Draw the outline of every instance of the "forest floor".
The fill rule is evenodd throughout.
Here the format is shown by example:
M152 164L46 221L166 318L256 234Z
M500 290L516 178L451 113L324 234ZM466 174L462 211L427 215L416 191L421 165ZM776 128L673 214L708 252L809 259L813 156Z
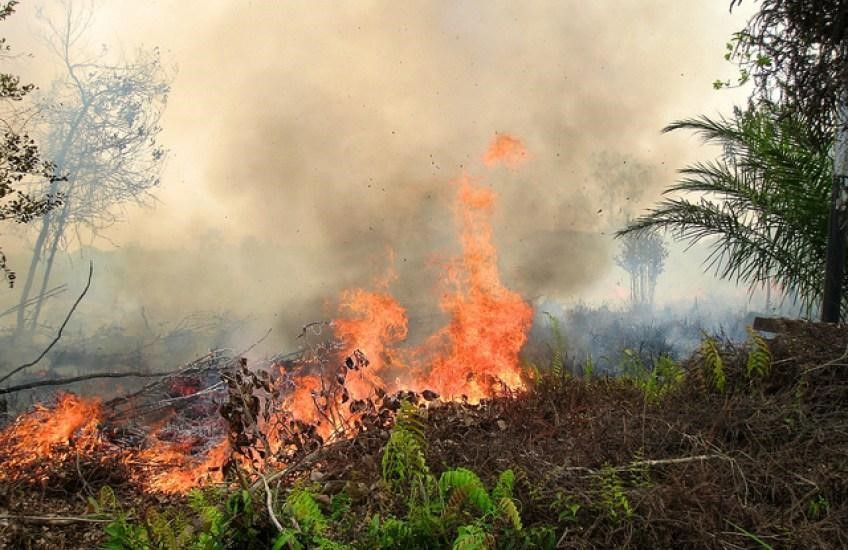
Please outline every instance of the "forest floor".
M683 364L684 377L673 385L647 386L632 379L543 374L526 393L487 400L479 404L433 402L421 412L427 466L434 475L459 466L474 471L488 488L494 486L499 474L509 468L515 473L514 498L524 529L550 530L557 548L848 548L848 329L826 325L804 324L767 342L772 356L768 370L752 373L748 346L721 346L721 374L702 352ZM49 479L38 486L9 481L0 484L0 548L96 548L104 545L106 519L92 514L92 497L106 484L113 489L122 510L142 511L184 506L185 497L145 494L129 483L120 463L102 457L85 456L49 465ZM291 471L285 479L290 486L300 477L315 484L316 501L325 506L335 493L346 492L350 500L349 516L359 520L339 529L338 538L365 548L362 527L375 515L401 511L381 481L381 460L390 432L378 429L325 447L318 457ZM503 547L493 535L487 543Z

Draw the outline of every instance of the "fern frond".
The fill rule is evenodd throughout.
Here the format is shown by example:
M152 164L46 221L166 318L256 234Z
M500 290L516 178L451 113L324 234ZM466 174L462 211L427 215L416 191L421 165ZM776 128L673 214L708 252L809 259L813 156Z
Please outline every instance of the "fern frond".
M492 496L496 501L504 497L512 498L515 479L515 474L510 468L502 472L499 476L496 484L492 491Z
M485 550L488 546L488 541L489 537L485 531L479 526L475 524L471 524L459 527L457 536L452 545L452 550Z
M522 530L523 527L520 515L515 503L511 498L503 497L498 502L498 507L502 515L510 521L514 529L518 531Z
M749 350L746 365L746 373L749 378L753 376L762 377L766 375L771 370L772 355L764 338L751 327L749 326L747 330L749 338L748 342Z
M475 505L479 510L485 514L493 512L493 505L488 493L477 475L473 472L464 468L458 468L453 470L449 470L443 473L439 480L439 489L443 499L449 495L453 490L461 490L465 495L467 500Z
M320 534L324 532L327 526L327 521L310 491L301 487L295 487L286 499L285 504L287 510L297 521L303 530L311 534Z
M705 367L709 375L709 379L712 386L721 393L725 392L726 382L726 375L722 358L714 338L706 336L702 342L700 352Z
M422 496L426 495L427 484L431 483L429 469L426 463L425 450L426 441L425 436L425 424L418 411L412 404L405 402L399 410L381 461L383 479L392 489L410 494L416 494L419 489Z

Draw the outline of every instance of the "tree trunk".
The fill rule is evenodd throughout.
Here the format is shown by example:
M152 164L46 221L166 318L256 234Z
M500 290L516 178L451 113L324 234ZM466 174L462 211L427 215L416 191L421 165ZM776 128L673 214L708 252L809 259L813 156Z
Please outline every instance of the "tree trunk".
M24 330L26 303L29 299L37 268L41 261L53 216L48 212L43 218L42 228L36 241L30 266L19 304L13 341L17 342ZM63 140L61 149L57 157L53 159L56 166L56 174L64 175L68 153L82 121L87 114L91 102L82 97L82 104L69 129L67 134ZM50 189L50 194L57 194L59 182L52 182ZM49 281L49 270L43 281L42 289ZM40 296L37 305L39 312L43 300ZM62 208L64 213L70 199L70 195ZM63 215L60 227L64 230L64 221L67 215ZM57 243L61 236L59 232L53 242ZM73 187L72 177L68 175L71 188ZM50 265L52 266L52 258L54 253L51 253ZM34 321L31 326L35 327Z
M848 104L844 95L843 101L839 108L835 142L833 152L833 178L826 258L824 287L821 315L822 322L836 323L840 321L840 310L845 262L846 234L845 236L848 202Z
M52 270L56 253L66 224L70 203L66 202L62 209L61 214L56 224L57 226L52 237L52 242L50 246L50 252L45 264L43 274L41 287L36 299L35 308L30 323L30 328L31 332L35 332L43 303L44 297Z
M48 234L51 221L51 213L48 212L42 219L42 226L36 241L25 283L23 287L16 318L16 326L13 338L13 342L18 343L20 337L23 333L25 321L25 316L27 305L37 269L40 262L42 250Z

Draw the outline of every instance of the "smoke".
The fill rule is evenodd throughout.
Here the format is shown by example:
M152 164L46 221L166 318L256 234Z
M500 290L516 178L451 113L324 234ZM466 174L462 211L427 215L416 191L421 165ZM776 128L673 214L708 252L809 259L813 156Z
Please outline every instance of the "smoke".
M456 252L451 181L466 172L494 187L500 197L494 224L505 283L526 295L573 296L613 268L613 249L601 233L612 231L652 201L694 151L693 142L660 136L659 130L672 119L726 108L732 97L714 92L709 83L731 71L722 61L723 43L744 21L720 3L646 1L632 2L516 2L463 1L373 2L187 1L183 2L114 0L98 2L91 43L158 46L179 69L163 122L165 144L172 150L159 195L162 202L153 209L129 208L126 221L103 235L121 248L97 240L105 270L100 277L102 300L127 311L144 306L167 317L199 309L228 309L269 319L284 333L333 311L329 301L344 287L365 285L385 271L389 248L395 252L397 279L393 292L408 306L436 309L434 259ZM479 158L495 132L509 132L524 141L532 157L521 170L486 169ZM39 63L50 61L47 52L18 35L16 47L34 52ZM15 18L37 30L30 6L22 6Z

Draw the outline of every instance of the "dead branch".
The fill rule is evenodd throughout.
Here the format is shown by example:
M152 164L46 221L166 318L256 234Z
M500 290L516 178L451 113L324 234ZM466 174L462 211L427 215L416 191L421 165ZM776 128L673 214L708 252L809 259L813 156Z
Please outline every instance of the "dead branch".
M319 460L323 454L323 452L330 448L333 445L329 445L322 447L283 469L273 473L260 481L255 482L250 488L252 493L262 486L262 482L267 483L299 470L310 466Z
M279 532L283 532L283 528L279 521L274 513L273 508L272 495L267 480L263 474L259 473L259 475L263 483L266 497L266 507L270 518L272 522Z
M114 407L141 395L160 384L166 379L191 374L198 374L213 370L218 370L226 367L226 363L232 362L232 358L224 353L228 350L218 349L210 352L210 353L192 361L179 370L162 373L158 374L162 379L150 383L136 391L126 395L117 397L103 404L107 407ZM219 363L225 363L223 366Z
M805 369L803 372L805 375L810 373L816 371L832 366L840 366L844 365L843 361L848 357L848 348L847 346L845 352L839 357L819 365Z
M77 307L90 288L93 272L93 262L90 261L89 268L88 280L82 292L72 306L60 327L55 338L42 352L35 360L17 367L3 377L0 377L0 383L5 381L17 373L36 364L49 352L62 336L63 331Z
M178 403L194 399L212 393L224 387L224 382L218 382L213 385L191 394L161 400L142 407L137 408L133 410L133 415L138 416L142 416L158 410L166 408Z
M76 523L109 523L113 521L113 518L105 517L102 515L64 516L44 515L46 516L28 515L14 515L0 514L0 521L9 521L38 524L43 525L68 525Z
M0 389L0 395L2 395L39 387L67 385L76 382L94 379L137 377L159 377L167 375L167 373L152 373L130 372L103 372L60 379L41 380Z
M322 327L327 326L331 326L332 322L324 320L309 323L303 326L301 333L296 337L299 339L306 335L308 331L314 333L312 334L320 335L322 331ZM312 328L317 327L319 328Z
M619 472L623 472L645 467L696 462L715 459L728 459L729 457L720 454L706 455L702 454L688 457L684 457L663 459L650 459L634 461L622 466L613 467L612 469ZM581 466L565 467L560 471L567 472L582 472L588 475L597 475L602 471L595 469Z
M45 300L52 298L62 293L67 289L67 285L63 284L49 290L38 296L32 297L23 304L19 304L11 307L1 312L0 313L0 317L2 317L17 312L18 309L22 307L26 308L33 304L40 299Z

